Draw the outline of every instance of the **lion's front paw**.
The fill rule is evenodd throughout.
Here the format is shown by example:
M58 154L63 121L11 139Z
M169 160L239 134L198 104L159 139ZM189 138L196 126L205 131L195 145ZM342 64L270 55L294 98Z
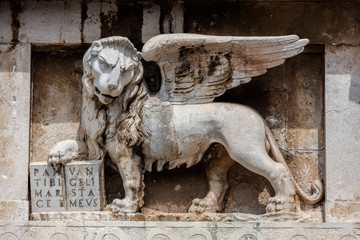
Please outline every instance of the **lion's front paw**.
M203 212L211 213L215 213L220 210L219 208L216 200L205 197L206 198L202 199L197 198L193 199L192 204L189 209L189 212L194 213L205 213Z
M107 209L114 213L133 213L137 212L139 208L138 204L134 201L128 200L130 199L114 199L112 203L111 204L107 206Z
M297 207L297 205L293 197L286 197L276 196L269 199L269 203L266 207L266 211L267 213L284 212L292 212L296 211Z
M84 146L79 146L84 144L77 142L79 141L71 140L64 140L66 141L59 142L52 147L49 153L48 158L48 163L54 166L61 164L65 164L73 160L75 160L79 159L81 154L82 154Z

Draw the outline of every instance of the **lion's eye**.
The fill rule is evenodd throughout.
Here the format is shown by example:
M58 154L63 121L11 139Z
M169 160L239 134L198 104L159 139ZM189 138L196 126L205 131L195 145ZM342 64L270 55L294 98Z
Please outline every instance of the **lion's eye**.
M127 71L133 68L134 65L130 64L132 65L130 65L126 67L125 66L125 71Z
M103 69L107 69L113 67L111 66L106 62L104 58L100 57L98 59L100 64Z

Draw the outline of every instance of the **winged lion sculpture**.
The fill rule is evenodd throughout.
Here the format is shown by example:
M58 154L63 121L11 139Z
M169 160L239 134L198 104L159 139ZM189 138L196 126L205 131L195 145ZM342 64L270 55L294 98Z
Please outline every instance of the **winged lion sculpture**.
M125 194L124 199L115 199L112 203L113 211L128 212L136 212L143 204L144 187L143 180L143 172L152 170L154 164L159 172L166 163L171 170L185 163L188 168L199 162L212 143L219 143L225 147L231 158L227 160L221 157L210 162L206 171L209 187L207 195L202 199L194 199L189 209L190 212L220 212L223 207L225 193L228 189L227 174L233 163L237 162L250 170L267 178L275 190L275 196L270 199L266 209L269 212L294 211L296 194L308 204L316 204L323 197L323 187L320 181L313 182L311 193L306 193L299 187L285 162L272 134L262 117L258 113L246 106L228 103L213 103L214 98L223 94L226 90L248 82L254 77L264 74L268 69L282 64L286 59L301 53L308 40L299 38L295 35L275 37L243 37L211 36L191 34L158 35L151 39L143 46L142 53L138 52L128 38L115 36L94 41L83 57L84 72L83 77L82 128L85 134L84 141L67 140L58 143L50 150L48 162L55 165L78 159L104 159L106 154L116 166L122 178ZM146 61L155 61L160 68L162 80L160 91L156 94L150 94L143 78L142 56ZM271 151L273 160L269 155Z

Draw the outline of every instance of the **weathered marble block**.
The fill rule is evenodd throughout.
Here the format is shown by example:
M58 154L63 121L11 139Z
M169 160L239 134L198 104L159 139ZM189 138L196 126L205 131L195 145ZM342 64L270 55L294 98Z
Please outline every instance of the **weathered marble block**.
M100 210L104 207L105 203L104 187L103 174L103 165L101 160L95 160L93 161L78 161L69 163L65 165L64 169L65 174L65 178L67 210L70 211L95 211Z
M30 173L31 195L31 204L32 212L59 212L66 211L65 200L65 190L64 177L60 173L63 172L61 168L60 172L58 172L45 162L35 162L30 164Z
M103 173L103 166L102 161L98 160L99 161L82 161L72 162L62 166L59 172L56 172L51 166L44 162L37 162L30 164L31 197L32 212L53 212L76 211L97 211L102 209L105 205Z

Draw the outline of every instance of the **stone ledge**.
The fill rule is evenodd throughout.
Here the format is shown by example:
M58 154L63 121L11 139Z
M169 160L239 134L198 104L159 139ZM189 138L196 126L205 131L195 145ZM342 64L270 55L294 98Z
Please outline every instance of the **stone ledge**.
M14 200L0 200L0 221L3 220L27 221L28 221L29 217L29 203L28 201Z
M322 213L320 212L306 212L282 214L266 214L258 215L239 213L205 213L201 214L189 213L170 213L160 212L146 208L142 209L142 213L121 213L113 215L110 211L76 212L43 212L31 213L30 218L31 220L40 221L67 221L71 220L80 221L152 221L185 222L283 222L287 221L292 222L302 222L306 223L310 222L315 223L315 222L319 223L323 222Z
M89 240L118 239L155 239L192 239L216 240L235 239L246 240L244 239L259 240L273 239L282 240L318 240L322 239L341 240L355 240L360 238L360 224L352 224L310 223L299 223L295 224L290 222L283 223L257 222L251 223L189 222L119 221L30 221L25 223L21 223L14 221L0 221L0 239L80 239Z
M325 203L326 221L329 222L360 222L360 202L344 201L326 201Z

